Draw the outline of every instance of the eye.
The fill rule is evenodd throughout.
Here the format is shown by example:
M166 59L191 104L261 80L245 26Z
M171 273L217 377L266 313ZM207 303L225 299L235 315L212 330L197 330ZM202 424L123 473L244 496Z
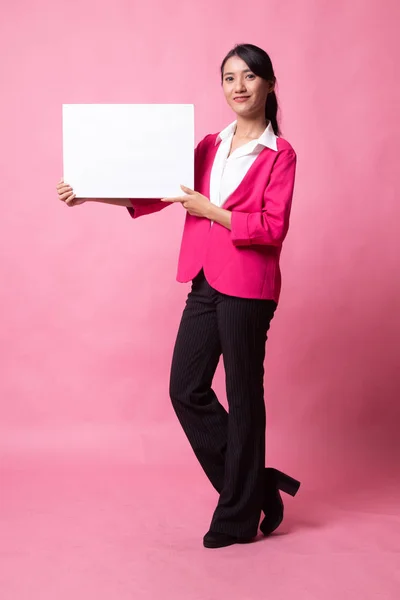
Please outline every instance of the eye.
M255 75L253 74L248 74L247 77L251 77L253 80L255 77Z
M229 76L225 78L225 81L228 81L233 80L233 77Z

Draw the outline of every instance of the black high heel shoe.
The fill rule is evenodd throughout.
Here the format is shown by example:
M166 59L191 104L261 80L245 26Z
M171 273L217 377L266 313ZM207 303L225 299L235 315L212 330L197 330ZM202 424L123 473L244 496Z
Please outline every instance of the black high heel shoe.
M278 470L273 468L265 468L265 493L263 507L263 511L265 516L260 525L261 532L266 536L270 534L279 526L283 519L284 507L282 499L280 494L280 490L294 497L300 486L300 482Z
M205 535L203 539L203 543L204 547L209 548L216 548L225 547L236 543L243 544L253 541L254 537L239 537L213 531L209 530Z

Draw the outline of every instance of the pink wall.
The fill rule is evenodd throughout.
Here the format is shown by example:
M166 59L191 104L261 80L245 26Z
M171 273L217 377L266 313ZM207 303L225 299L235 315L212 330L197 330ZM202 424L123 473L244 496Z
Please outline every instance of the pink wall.
M81 454L82 459L109 455L145 463L187 463L194 460L168 400L168 374L174 338L189 285L174 282L184 212L179 205L134 223L123 208L92 204L68 208L57 200L55 186L62 174L61 103L194 103L196 108L196 140L225 126L234 117L226 107L219 84L219 62L235 42L252 42L268 50L278 79L284 134L298 153L298 175L290 230L283 253L283 292L267 348L266 379L268 462L287 469L317 488L323 471L335 481L363 476L384 466L389 474L399 456L399 371L397 351L399 335L399 193L395 170L398 166L399 100L397 39L398 5L395 1L283 2L254 0L250 5L228 1L107 2L40 0L7 5L0 38L2 62L1 159L1 309L0 452L2 457ZM215 387L223 399L223 370L219 369Z

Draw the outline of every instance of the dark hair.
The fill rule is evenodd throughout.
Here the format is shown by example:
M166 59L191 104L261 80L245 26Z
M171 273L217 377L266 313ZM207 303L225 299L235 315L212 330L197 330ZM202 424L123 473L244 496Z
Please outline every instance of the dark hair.
M268 81L276 83L276 79L270 57L263 49L251 44L238 44L226 55L221 65L221 81L223 81L223 72L225 64L230 57L237 56L245 62L254 74ZM275 91L268 93L265 109L265 115L266 119L270 120L274 131L275 135L280 135L280 130L277 119L277 114L279 108Z

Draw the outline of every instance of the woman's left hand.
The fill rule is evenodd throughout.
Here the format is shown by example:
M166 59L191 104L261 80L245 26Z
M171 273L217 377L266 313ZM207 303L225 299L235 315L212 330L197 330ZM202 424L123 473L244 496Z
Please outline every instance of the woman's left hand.
M181 185L181 189L185 192L186 195L181 197L167 198L160 199L165 202L180 202L190 215L205 218L209 218L211 204L209 199L205 196L185 186Z

